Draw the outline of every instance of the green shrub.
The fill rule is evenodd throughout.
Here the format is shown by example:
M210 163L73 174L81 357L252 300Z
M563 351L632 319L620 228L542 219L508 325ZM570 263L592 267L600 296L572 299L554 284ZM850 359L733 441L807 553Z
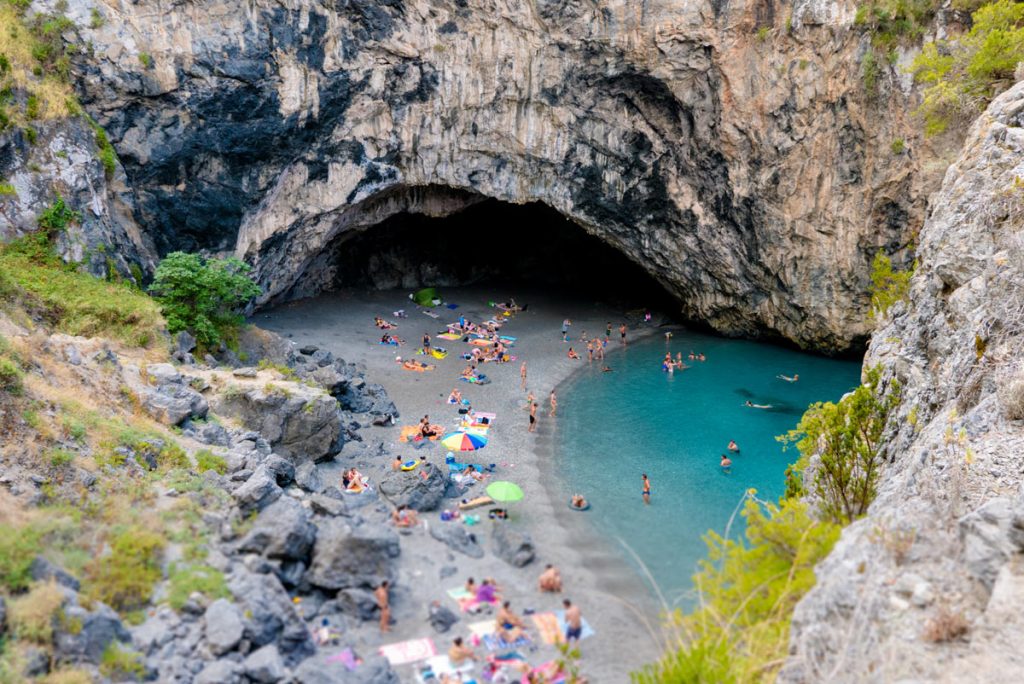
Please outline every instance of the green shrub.
M145 677L146 671L141 653L124 648L117 640L111 641L101 656L100 669L101 674L117 681L140 681Z
M149 290L160 303L171 334L186 330L194 335L202 349L211 349L223 340L232 340L244 319L239 312L242 307L260 293L260 289L248 276L250 268L238 259L205 259L199 255L173 252L161 261Z
M786 658L792 610L798 601L815 584L814 565L827 555L838 538L840 529L836 524L814 520L805 503L794 499L783 500L778 506L756 500L751 492L743 512L746 522L746 541L727 540L712 531L707 534L708 558L702 561L694 582L700 594L699 607L689 615L675 614L672 620L674 642L682 642L681 647L664 655L660 661L633 675L635 684L657 684L771 681Z
M879 316L885 316L892 305L907 298L914 267L905 271L894 271L890 258L879 250L874 259L872 265L870 294L871 298L871 307L868 316L873 319Z
M82 217L81 213L71 209L66 204L62 196L58 195L54 202L37 217L37 226L50 238L66 230L67 226L81 221Z
M901 138L896 138L891 144L890 148L893 154L898 156L902 154L905 150L905 141Z
M142 65L147 69L152 68L153 64L153 59L151 55L143 52L139 54L139 60Z
M5 357L0 357L0 393L4 393L12 395L19 395L22 391L22 382L23 374L19 365L10 359Z
M39 98L35 95L29 95L26 104L26 116L30 119L35 119L39 118L39 111L40 103Z
M980 7L973 13L971 30L955 38L926 44L914 61L911 69L917 82L924 84L922 104L918 111L925 121L925 133L930 135L942 132L952 123L961 123L972 119L998 94L1013 84L1016 65L1024 60L1024 4L1009 0L999 0Z
M62 449L51 449L48 453L47 457L51 466L55 468L64 468L68 466L74 461L75 455L73 452Z
M30 570L33 560L42 552L42 535L37 527L30 525L16 526L8 524L0 524L0 584L12 593L28 588L32 580Z
M35 145L38 139L38 131L31 126L25 126L22 130L27 140L30 145Z
M17 196L17 192L13 185L9 183L0 183L0 196Z
M229 594L224 576L220 571L207 565L197 564L174 564L170 570L167 600L170 606L176 610L180 610L186 603L190 595L197 592L212 600L220 598L227 598Z
M86 567L86 579L83 590L89 599L101 601L119 611L134 610L142 607L150 600L154 584L161 579L161 558L165 540L161 534L140 526L133 526L117 534L109 541L110 551L108 555L97 558Z
M104 25L104 21L103 17L96 7L91 9L90 24L90 28L94 29L98 29Z
M770 37L772 28L768 26L764 26L759 28L756 34L757 38L760 42L764 42Z
M787 445L795 444L801 456L789 477L802 477L803 471L813 454L819 458L809 490L819 500L822 514L834 522L845 525L864 514L874 498L883 457L881 451L882 435L891 415L899 405L901 389L897 380L891 380L887 388L881 385L882 370L880 365L865 371L865 382L838 402L819 402L810 406L795 429L777 439ZM787 491L799 491L809 485L802 481L799 486L787 484Z
M872 37L872 42L875 47L888 49L902 42L919 38L933 19L941 4L940 0L870 0L859 6L854 20L854 24L869 31Z
M201 449L195 453L196 468L198 472L202 473L211 470L222 475L227 472L227 464L224 458L214 453L207 449Z
M861 76L865 91L870 97L875 97L878 93L878 83L881 72L875 53L869 49L865 54L862 60L861 67Z

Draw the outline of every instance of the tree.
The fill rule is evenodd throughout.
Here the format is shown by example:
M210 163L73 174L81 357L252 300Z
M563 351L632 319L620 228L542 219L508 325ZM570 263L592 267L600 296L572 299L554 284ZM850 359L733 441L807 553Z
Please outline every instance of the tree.
M188 331L195 336L200 347L208 350L224 340L232 340L243 319L239 311L262 290L249 277L250 268L238 259L208 259L196 254L173 252L160 262L149 291L160 304L170 332Z
M876 366L865 373L865 383L836 403L826 402L813 404L804 415L796 428L778 439L786 444L795 444L802 456L794 469L802 474L813 454L819 458L814 470L811 491L820 500L822 514L839 524L845 525L864 514L875 496L881 461L881 438L890 416L900 403L900 385L893 379L886 388L881 385L882 367ZM787 482L787 492L793 487Z

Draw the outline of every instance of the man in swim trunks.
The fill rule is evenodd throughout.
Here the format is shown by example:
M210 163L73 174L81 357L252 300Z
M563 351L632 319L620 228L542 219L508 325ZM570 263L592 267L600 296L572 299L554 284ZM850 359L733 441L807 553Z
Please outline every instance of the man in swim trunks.
M735 452L739 452L740 450L737 444L734 440L730 440L730 441L727 447L729 451Z
M510 608L510 601L505 600L503 603L496 616L496 630L500 638L509 644L515 643L520 637L524 636L524 628L522 619L513 612Z
M569 599L564 599L563 604L565 611L566 633L566 643L574 640L579 641L582 633L582 618L580 610L577 606L573 605Z
M563 339L563 343L568 341L568 331L571 324L571 320L567 318L563 320L561 331Z
M732 461L725 454L721 454L720 465L724 470L729 470L732 464Z
M538 580L538 587L540 592L562 592L562 580L559 572L555 566L548 564Z
M643 472L642 477L642 481L643 487L642 492L642 496L645 504L650 504L651 488L650 483L647 474Z
M606 331L605 340L606 342L610 341L610 340L612 333L612 325L610 321L608 321L606 327Z
M537 403L534 401L530 401L529 427L528 431L532 433L535 431L537 422Z
M424 332L422 340L423 346L423 350L424 354L429 355L431 351L430 346L431 342L431 338L428 332Z
M381 633L386 633L390 631L390 616L389 593L389 581L384 579L374 592L375 599L380 610L380 629Z
M549 401L551 409L549 416L556 416L557 406L557 399L556 395L555 390L552 390L549 396Z
M527 364L524 360L521 366L520 370L521 382L521 388L524 389L526 388L527 376Z
M464 645L462 637L457 637L453 640L453 644L450 648L448 654L449 661L453 667L458 667L468 661L477 661L479 658L470 647Z
M626 335L627 329L625 324L621 324L619 328L620 336L620 341L623 346L626 346L627 342L626 341Z

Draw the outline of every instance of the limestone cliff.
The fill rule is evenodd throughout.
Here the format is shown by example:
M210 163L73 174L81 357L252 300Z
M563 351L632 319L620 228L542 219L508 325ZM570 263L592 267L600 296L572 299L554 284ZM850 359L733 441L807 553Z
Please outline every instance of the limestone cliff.
M887 439L888 464L868 516L847 528L832 554L817 568L818 584L796 608L789 661L780 681L887 681L1020 682L1024 667L1020 646L1024 633L1024 470L1020 456L1024 450L1024 129L1024 82L996 99L973 126L958 160L949 168L920 237L919 262L907 304L897 304L890 321L873 335L866 364L879 364L905 388L898 424Z
M920 161L927 156L909 116L915 98L895 67L883 74L877 96L868 96L860 80L860 60L870 40L853 26L853 0L783 3L749 0L740 3L602 0L597 2L478 0L259 0L245 1L69 0L67 11L87 49L75 64L83 106L109 132L135 195L137 217L163 252L177 248L234 251L254 264L268 301L307 294L329 285L346 238L402 210L445 216L483 197L548 204L641 264L677 296L684 314L730 334L783 337L822 350L842 350L864 339L868 263L879 247L905 261L907 245L921 223L930 180ZM94 6L103 21L89 22Z

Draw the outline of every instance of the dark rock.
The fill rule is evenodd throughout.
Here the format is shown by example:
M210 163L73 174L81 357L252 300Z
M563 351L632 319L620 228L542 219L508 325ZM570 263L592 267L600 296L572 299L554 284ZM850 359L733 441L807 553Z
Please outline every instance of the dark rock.
M241 612L237 606L224 599L219 599L210 604L204 615L205 638L212 654L219 656L235 648L243 637L244 629Z
M282 562L274 572L285 587L296 587L301 584L307 567L302 561L292 561L290 562Z
M318 351L319 347L312 345L306 345L298 349L300 353L307 356L313 355L314 353Z
M455 624L459 621L459 617L447 608L441 605L439 601L433 601L428 608L428 620L432 628L439 633L445 633Z
M252 681L261 684L272 684L285 678L286 672L284 663L275 645L269 644L249 654L243 662L245 675Z
M254 574L242 568L232 573L229 583L229 588L243 610L245 635L256 648L276 642L280 653L287 664L293 664L312 654L315 650L308 629L279 580L272 574Z
M64 611L65 619L63 624L77 626L74 630L59 629L55 631L54 642L54 651L58 659L72 661L86 660L98 664L108 646L114 641L127 642L131 640L131 635L121 622L118 614L106 605L99 603L91 612L79 606L72 605L66 606Z
M274 477L265 466L259 466L248 480L232 493L243 513L249 513L255 510L261 510L280 497L282 493L281 488L277 485Z
M54 580L59 584L75 591L80 590L80 582L74 577L61 568L42 556L37 556L32 562L29 569L31 576L34 581L45 581Z
M39 677L48 673L50 669L50 657L48 653L42 649L35 646L27 646L21 650L22 674L28 679L33 679Z
M366 522L356 525L351 525L337 518L327 518L318 524L319 528L307 580L313 585L327 589L338 589L361 586L376 587L381 581L394 579L394 560L400 552L398 535L384 524Z
M244 378L253 378L257 377L258 373L258 369L255 367L243 367L241 368L237 368L232 371L232 375L235 377Z
M295 467L293 463L275 454L271 454L266 460L263 465L274 475L276 483L281 487L285 487L291 484L295 478Z
M395 506L406 505L418 511L432 511L437 509L444 497L448 481L447 473L430 463L425 463L412 471L391 471L381 479L378 489L381 495ZM423 478L422 473L427 473L427 478Z
M244 669L241 664L228 660L218 660L205 665L193 681L193 684L241 684Z
M363 663L354 671L349 671L342 663L335 661L328 662L325 658L319 656L305 661L293 672L293 679L296 684L400 684L400 680L386 659L380 656L373 656L366 658Z
M316 537L316 527L309 521L309 513L300 503L289 497L279 499L264 509L258 516L252 528L239 544L238 549L244 552L262 553L266 557L299 560L306 559Z
M430 526L430 534L433 538L446 544L454 550L473 558L481 558L485 555L484 551L478 544L475 536L468 531L462 523L456 522L442 522Z
M70 344L65 346L64 351L65 358L69 364L76 366L80 366L83 360L78 348Z
M301 488L309 492L316 493L324 490L324 484L320 475L316 464L310 461L306 461L295 467L295 482Z
M333 355L330 351L319 349L311 355L312 360L319 366L322 367L330 366L332 364L334 359Z
M198 392L182 384L168 383L154 388L146 387L138 394L143 409L156 420L168 425L178 425L188 418L203 418L207 415L209 408L207 400Z
M0 637L2 637L6 630L7 623L6 622L7 614L7 610L6 601L4 597L0 595Z
M362 621L370 621L376 618L378 610L376 599L371 591L361 588L349 588L339 591L336 600L339 611L346 615L355 617Z
M315 494L310 497L310 501L313 511L320 514L330 516L340 516L347 515L347 508L344 500L331 497L325 494Z
M102 365L104 364L108 364L115 367L119 367L119 362L115 353L108 349L103 349L98 351L92 355L92 360L98 364Z
M531 539L528 534L514 530L508 522L496 522L492 527L492 552L498 557L515 567L523 567L533 561L535 557L535 550Z
M439 571L439 579L443 580L449 577L455 576L458 572L458 568L454 566L447 565L441 567Z
M187 354L193 351L196 347L197 341L195 337L194 337L186 331L180 331L175 338L175 346L177 351L183 354Z
M172 364L166 363L159 363L146 366L145 370L146 380L158 386L169 384L181 384L182 380L181 374Z

